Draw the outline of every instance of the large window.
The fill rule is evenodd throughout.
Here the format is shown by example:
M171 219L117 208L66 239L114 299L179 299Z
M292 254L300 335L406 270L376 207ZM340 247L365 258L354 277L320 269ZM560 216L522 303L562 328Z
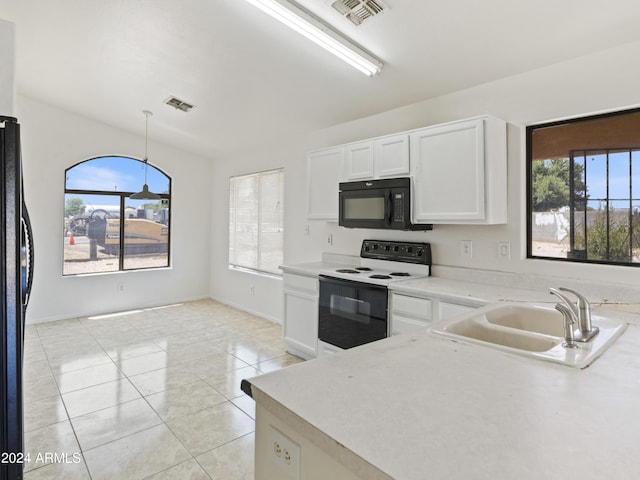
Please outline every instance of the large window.
M640 265L640 109L527 127L528 182L528 256L594 263Z
M258 173L230 178L229 254L229 262L230 266L250 269L269 273L280 274L279 268L283 260L283 206L284 172L282 168Z
M65 182L63 275L72 275L164 267L169 267L171 179L158 169L139 160L126 157L106 156L92 159L79 163L66 170ZM141 191L146 180L150 192L159 195L159 199L131 199L132 195Z

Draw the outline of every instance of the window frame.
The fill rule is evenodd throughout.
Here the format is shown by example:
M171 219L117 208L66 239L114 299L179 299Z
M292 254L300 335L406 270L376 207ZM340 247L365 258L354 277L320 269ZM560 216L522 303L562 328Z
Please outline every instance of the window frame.
M229 176L229 216L227 228L228 236L228 269L243 271L248 273L281 278L283 272L259 268L263 253L261 246L261 223L263 208L260 199L262 195L260 180L261 176L277 173L282 176L282 189L281 202L282 220L279 225L281 229L280 233L282 237L281 256L281 264L284 260L284 181L285 167L280 167L244 174ZM235 200L234 180L251 177L257 178L258 184L258 189L256 195L258 198L258 205L257 236L255 248L256 260L256 267L247 266L232 261L231 255L232 249L232 232L231 234L232 223L237 224L235 221L237 216L232 217L232 195ZM234 240L237 230L234 230Z
M525 188L526 196L526 259L545 260L583 264L592 264L609 265L621 267L640 267L640 263L624 262L583 258L557 257L533 255L533 230L532 226L533 216L533 135L536 130L597 120L611 118L640 113L640 107L631 108L558 120L533 124L526 126L525 142L526 162L526 184ZM606 147L602 147L601 150L612 150L619 148L635 149L640 147L640 134L639 136L638 146ZM572 150L586 151L590 148L576 148ZM567 152L567 157L570 157L570 152Z
M160 201L166 201L168 204L169 213L167 225L167 265L130 268L125 268L125 227L125 221L119 221L119 235L118 270L113 270L100 272L73 273L65 274L64 269L65 259L63 255L63 277L68 277L88 275L93 275L110 274L135 271L141 271L171 268L171 227L173 214L172 213L172 178L166 172L147 161L125 155L114 154L112 155L101 155L89 158L76 163L65 169L64 194L65 200L68 195L89 195L112 196L119 199L119 219L125 219L126 200L132 195L138 192L120 191L112 191L85 189L67 189L67 182L69 171L76 167L85 163L103 158L121 158L138 162L147 167L151 167L166 177L168 181L168 193L157 193L160 197ZM63 204L63 211L65 207Z

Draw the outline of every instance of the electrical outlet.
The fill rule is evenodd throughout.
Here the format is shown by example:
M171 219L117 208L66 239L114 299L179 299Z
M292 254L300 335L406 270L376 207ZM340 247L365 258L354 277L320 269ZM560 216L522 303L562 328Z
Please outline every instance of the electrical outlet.
M499 257L507 260L510 259L510 242L499 242L498 245L498 255Z
M250 293L251 295L255 295L255 287L254 285L250 285Z
M269 457L282 471L288 474L289 478L296 480L300 480L301 446L283 434L271 425L269 425L267 435L267 447L269 450Z
M333 234L329 234L328 233L327 242L329 245L333 245Z
M310 235L310 226L307 224L306 223L304 230L305 235Z
M462 257L467 258L472 258L472 241L470 240L462 240L460 243L461 255Z
M125 292L125 285L122 283L121 283L117 285L117 291L118 293L122 293Z

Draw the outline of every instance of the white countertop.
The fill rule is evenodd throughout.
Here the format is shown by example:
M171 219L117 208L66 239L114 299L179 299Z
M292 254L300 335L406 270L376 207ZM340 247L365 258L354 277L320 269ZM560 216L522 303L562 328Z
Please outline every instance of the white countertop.
M429 295L444 299L459 301L465 301L472 304L483 305L500 301L521 302L554 302L548 290L533 290L460 281L431 276L412 280L406 280L392 283L389 287L394 293L422 296Z
M435 298L473 306L481 306L500 301L556 304L556 300L549 294L548 286L571 286L586 294L591 303L593 313L603 316L615 316L630 323L640 325L640 292L625 290L629 287L618 287L614 285L604 285L600 286L590 283L589 287L597 293L586 291L584 285L571 285L570 280L553 278L538 278L522 287L517 275L476 270L468 270L473 281L462 281L458 279L437 275L409 280L401 280L389 284L389 290L393 293ZM329 261L313 262L281 266L282 272L314 277L318 276L321 270L359 265L359 257L337 255L329 257ZM622 290L625 300L609 300L601 295L599 291L613 290ZM446 275L449 269L440 266L439 271ZM468 269L450 269L464 272ZM504 276L508 279L505 284Z
M397 336L250 379L255 400L301 432L333 457L368 480L379 478L401 480L448 479L635 479L640 471L640 459L636 453L640 440L640 327L630 326L620 339L587 369L582 370L520 357L482 347L458 343L424 333Z

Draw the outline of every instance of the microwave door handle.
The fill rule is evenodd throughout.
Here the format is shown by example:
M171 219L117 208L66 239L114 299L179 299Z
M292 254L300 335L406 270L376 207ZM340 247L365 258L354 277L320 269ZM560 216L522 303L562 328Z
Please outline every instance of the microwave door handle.
M384 221L386 225L391 225L391 214L393 209L391 207L391 200L393 197L390 191L389 193L385 195L384 210Z
M387 202L387 210L386 215L387 221L387 225L391 225L393 222L393 192L389 192L389 196Z

